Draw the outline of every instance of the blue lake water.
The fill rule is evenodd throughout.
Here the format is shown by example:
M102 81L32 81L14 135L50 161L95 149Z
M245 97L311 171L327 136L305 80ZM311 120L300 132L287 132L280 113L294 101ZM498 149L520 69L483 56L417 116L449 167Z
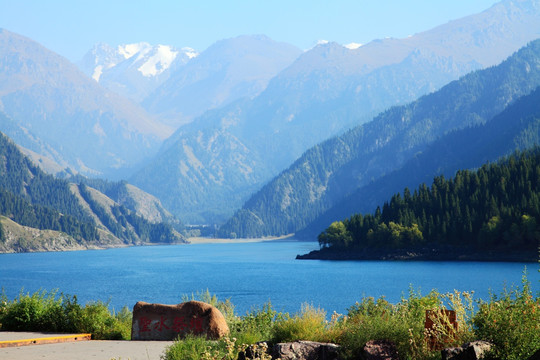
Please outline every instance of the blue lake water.
M488 299L490 290L497 294L513 285L521 286L521 280L525 266L534 292L540 291L539 265L531 263L441 262L323 261L311 260L295 260L295 256L317 248L318 244L292 241L230 244L208 244L138 247L104 250L49 253L0 254L0 285L10 299L15 298L23 287L25 292L57 289L65 294L76 295L81 303L96 300L108 301L117 310L124 306L131 307L138 301L174 304L181 302L183 295L208 290L222 300L230 298L240 315L269 301L277 310L294 313L299 311L303 302L322 307L329 314L335 311L341 313L364 296L378 297L384 295L390 302L398 302L403 295L407 295L411 285L425 295L433 288L441 292L462 291L475 291L475 298Z

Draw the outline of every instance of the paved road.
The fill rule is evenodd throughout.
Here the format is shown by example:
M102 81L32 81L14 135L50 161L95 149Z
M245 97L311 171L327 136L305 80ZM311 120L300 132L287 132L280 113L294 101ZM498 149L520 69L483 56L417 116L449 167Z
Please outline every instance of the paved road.
M0 360L109 360L113 359L118 360L159 360L164 353L166 347L173 343L169 341L77 341L52 344L30 345L26 346L14 347L0 348ZM0 341L27 339L33 339L45 336L44 334L28 333L14 333L0 332ZM46 337L50 337L52 335L47 333Z

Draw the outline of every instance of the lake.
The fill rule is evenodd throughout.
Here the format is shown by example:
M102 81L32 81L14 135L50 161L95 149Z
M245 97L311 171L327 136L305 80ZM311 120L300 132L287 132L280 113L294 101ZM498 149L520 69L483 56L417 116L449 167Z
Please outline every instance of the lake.
M525 265L534 291L540 291L539 264L470 262L341 261L295 260L295 256L318 248L317 242L273 241L254 243L212 244L136 247L104 250L46 253L0 254L0 283L9 299L15 298L23 287L25 292L57 289L65 294L76 295L81 304L94 300L106 301L117 310L124 306L131 308L138 301L174 304L181 302L183 295L208 290L222 300L230 298L240 315L270 301L275 309L292 313L299 311L303 302L319 306L330 314L334 311L341 313L364 296L378 297L383 295L391 302L398 302L403 294L407 296L410 286L426 295L432 288L443 292L475 290L475 298L488 299L490 290L498 294L506 287L520 285Z

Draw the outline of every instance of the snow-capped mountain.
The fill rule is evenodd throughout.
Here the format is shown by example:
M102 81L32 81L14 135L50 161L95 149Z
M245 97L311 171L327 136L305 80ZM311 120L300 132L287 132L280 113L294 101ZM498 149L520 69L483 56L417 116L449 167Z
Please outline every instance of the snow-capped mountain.
M86 76L74 65L64 58L32 40L0 28L0 111L0 130L11 138L19 145L42 156L49 158L61 165L86 175L101 176L120 176L138 163L154 154L163 141L171 132L170 128L157 121L139 106L118 95L105 90L94 81Z
M188 47L179 49L166 45L153 45L143 42L121 45L114 47L104 43L96 44L83 58L78 65L84 73L108 89L136 101L140 101L169 78L170 73L184 65L199 54L193 49Z

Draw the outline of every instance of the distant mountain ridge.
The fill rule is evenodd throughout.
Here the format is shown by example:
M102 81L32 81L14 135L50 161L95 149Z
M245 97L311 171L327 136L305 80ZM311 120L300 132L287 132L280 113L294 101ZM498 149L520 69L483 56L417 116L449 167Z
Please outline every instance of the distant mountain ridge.
M301 50L289 44L277 42L263 35L243 36L227 39L216 42L184 66L171 73L170 77L145 98L142 104L151 113L158 114L177 126L187 123L208 110L217 108L228 104L244 97L250 98L257 95L266 88L268 81L289 65L301 54Z
M380 112L392 106L403 104L429 93L471 71L496 64L540 35L540 9L538 0L504 1L479 14L460 19L405 39L391 39L377 40L352 50L335 43L322 44L302 54L296 61L273 78L259 95L252 99L241 99L227 106L205 113L191 123L178 129L165 143L153 162L131 177L130 181L147 191L157 195L171 211L188 222L221 222L247 200L251 191L260 187L302 155L307 149L331 137L370 120ZM230 143L218 145L209 139L219 139ZM219 209L209 213L207 209ZM227 155L222 159L224 148Z
M222 235L232 235L243 237L255 237L263 235L280 235L294 233L306 227L320 215L363 186L384 175L400 168L415 154L425 150L429 144L446 133L467 127L483 124L502 111L515 100L540 86L540 40L536 40L510 57L498 66L474 72L445 86L440 90L407 105L389 109L370 122L357 127L338 137L333 138L310 149L290 167L275 178L245 203L244 207L222 227Z

